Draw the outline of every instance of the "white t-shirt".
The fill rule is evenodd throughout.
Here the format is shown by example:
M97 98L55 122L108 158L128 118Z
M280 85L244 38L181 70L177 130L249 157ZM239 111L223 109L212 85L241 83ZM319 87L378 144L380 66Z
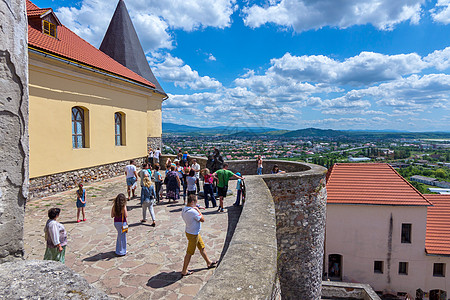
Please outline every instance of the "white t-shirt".
M185 230L185 232L193 235L197 235L200 233L201 225L200 218L201 220L201 214L194 208L188 206L184 206L182 210L182 217L186 225Z
M128 165L125 167L126 177L126 178L130 178L135 177L136 167L137 166L132 165Z
M196 179L195 177L187 176L186 178L187 186L187 190L190 191L196 191Z
M192 166L191 166L194 171L200 170L201 167L200 166L198 163L194 163L196 164L192 164ZM195 176L198 180L199 178L200 172L195 172Z
M154 158L158 159L158 161L161 153L161 151L160 150L156 150L154 154Z

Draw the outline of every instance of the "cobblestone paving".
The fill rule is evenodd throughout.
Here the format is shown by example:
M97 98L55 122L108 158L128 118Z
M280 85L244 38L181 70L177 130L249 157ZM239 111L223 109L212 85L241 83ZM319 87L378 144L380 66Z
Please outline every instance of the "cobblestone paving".
M52 207L62 208L59 221L63 223L68 233L69 241L66 251L66 265L80 274L96 287L105 292L112 298L143 299L192 299L213 273L214 269L208 270L204 261L198 252L192 257L189 269L195 271L193 275L182 277L180 272L187 244L184 232L184 223L181 217L182 199L177 203L169 203L165 200L155 207L156 227L150 227L151 222L141 223L142 213L138 198L128 202L129 228L127 239L127 256L117 258L114 253L117 234L110 216L112 201L118 193L126 193L125 177L121 176L95 183L85 187L87 192L86 222L76 223L76 203L75 189L29 202L26 207L24 243L25 243L25 259L42 259L45 249L43 228L47 219L47 210ZM218 260L224 247L229 219L237 219L232 206L228 212L219 214L212 207L203 211L205 218L201 231L209 257L213 260ZM232 195L225 199L225 206L231 205L235 199ZM198 201L203 206L203 199Z

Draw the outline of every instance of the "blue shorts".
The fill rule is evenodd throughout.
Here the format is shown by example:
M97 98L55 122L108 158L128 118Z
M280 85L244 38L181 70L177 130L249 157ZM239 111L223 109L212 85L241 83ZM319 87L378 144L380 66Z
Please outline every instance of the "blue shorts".
M126 178L127 187L128 186L132 186L136 181L136 177L129 177L131 178Z

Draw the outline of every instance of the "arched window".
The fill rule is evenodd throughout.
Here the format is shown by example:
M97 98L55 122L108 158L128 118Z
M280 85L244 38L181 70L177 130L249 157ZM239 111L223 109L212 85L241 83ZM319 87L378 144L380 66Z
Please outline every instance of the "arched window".
M116 146L120 146L125 145L124 126L124 114L120 113L121 112L116 112L114 116L115 122L115 144Z
M84 148L85 146L85 117L84 110L80 107L73 107L72 110L72 142L73 148Z

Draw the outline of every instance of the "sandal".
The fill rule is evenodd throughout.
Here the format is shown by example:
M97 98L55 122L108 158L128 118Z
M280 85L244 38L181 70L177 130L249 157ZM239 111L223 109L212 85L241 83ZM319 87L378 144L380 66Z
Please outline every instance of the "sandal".
M208 269L215 268L217 267L218 261L214 261L208 266L207 267Z
M182 276L183 277L191 275L195 272L192 271L187 271L187 273L185 274L181 274Z

